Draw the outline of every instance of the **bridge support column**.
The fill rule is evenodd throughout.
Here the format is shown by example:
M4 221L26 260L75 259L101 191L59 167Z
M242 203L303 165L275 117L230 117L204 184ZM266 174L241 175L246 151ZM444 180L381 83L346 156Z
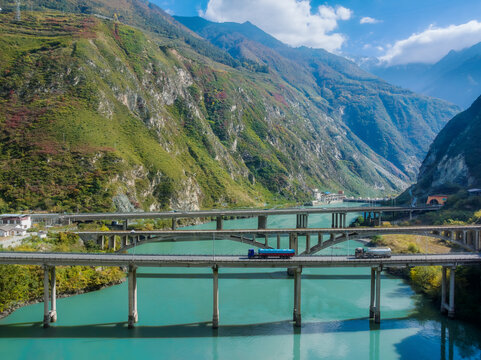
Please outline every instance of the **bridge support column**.
M123 223L123 229L125 232L128 228L128 219L125 219Z
M307 228L308 226L308 214L297 214L296 217L296 228Z
M171 225L172 230L176 230L177 222L176 218L172 218L172 227Z
M280 249L281 248L280 239L280 234L277 234L277 249Z
M100 236L101 241L100 242L101 248L103 251L105 244L105 236L103 235Z
M222 230L223 228L223 218L222 216L218 216L216 219L216 229L218 230Z
M379 212L379 226L382 226L382 212Z
M309 254L310 252L310 247L311 249L310 242L310 234L306 234L306 253Z
M55 322L57 321L56 300L56 269L53 265L50 269L50 285L51 291L50 295L51 307L49 316L50 318L50 322Z
M369 314L369 318L372 319L374 318L375 307L374 304L375 306L374 300L375 302L375 278L376 272L375 268L371 268L371 282L370 301Z
M267 225L267 216L265 215L259 215L258 218L258 229L266 229Z
M44 268L44 308L43 327L48 328L51 322L57 322L56 299L56 273L54 265L52 267L45 265ZM49 294L49 286L51 290ZM48 278L50 273L50 279ZM50 308L49 305L49 300L50 302Z
M123 248L127 246L127 237L129 236L122 236L121 240L122 239L121 247Z
M446 277L447 270L447 266L442 268L441 301L441 313L448 313L448 317L453 318L455 313L454 294L455 296L455 271L456 267L450 267L449 281L450 285L449 286L449 304L446 300L447 290L447 275Z
M323 237L322 233L318 233L318 244L322 244L322 235Z
M467 231L463 230L462 232L463 240L462 239L463 243L463 244L467 245Z
M381 268L378 268L376 272L376 304L375 308L374 321L376 323L381 323L380 302L381 297L380 299L381 273L382 272Z
M298 234L296 233L290 233L289 236L289 248L295 250L295 255L298 255Z
M337 212L335 215L335 228L338 228L339 226L339 215Z
M128 327L133 328L135 323L138 322L137 303L137 285L136 272L137 270L135 266L129 265L128 276L128 292L129 306Z
M381 268L371 268L371 289L369 317L374 320L375 323L380 323L381 318L380 315L380 287L381 283L380 279L382 270Z
M44 308L43 327L47 329L50 325L49 304L49 268L48 266L44 266Z
M294 299L293 320L295 322L295 327L300 327L301 325L301 278L302 268L296 268L295 270L294 285Z
M332 219L331 228L335 228L335 215L333 212L331 218L332 216Z
M412 220L412 211L410 211L409 214L409 219Z
M296 233L290 233L289 236L289 249L294 249L295 253L295 255L298 255L298 234ZM287 274L290 276L294 276L295 274L295 268L288 268L287 270Z
M479 251L480 249L480 233L479 231L475 231L475 251Z
M218 300L219 296L218 283L218 268L219 267L215 266L211 269L213 269L213 311L212 328L217 329L219 325L219 304Z

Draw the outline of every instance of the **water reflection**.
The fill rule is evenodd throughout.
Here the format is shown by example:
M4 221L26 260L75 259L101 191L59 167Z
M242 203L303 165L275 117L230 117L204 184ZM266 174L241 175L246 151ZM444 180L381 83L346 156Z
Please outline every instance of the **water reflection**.
M380 340L379 342L380 334L380 324L377 324L373 322L370 322L369 344L369 350L370 360L378 360L380 359L379 354Z
M221 337L298 335L303 334L320 334L346 332L360 332L373 330L372 333L379 333L379 325L372 329L372 322L367 318L361 318L342 321L304 322L302 328L294 327L292 321L285 321L247 325L222 325L216 330L211 328L211 322L203 322L162 326L138 326L133 329L127 329L127 322L95 324L76 326L57 326L53 324L49 329L44 329L41 322L23 323L17 323L0 326L0 338L27 338L31 337L48 338L158 338ZM407 319L383 319L382 330L399 329L415 324L404 321ZM379 341L377 341L375 346L379 348Z

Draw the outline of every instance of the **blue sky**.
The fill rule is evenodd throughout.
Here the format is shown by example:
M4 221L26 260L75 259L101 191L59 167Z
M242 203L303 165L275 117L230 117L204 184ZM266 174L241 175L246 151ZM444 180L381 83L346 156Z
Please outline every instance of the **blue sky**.
M438 60L451 49L458 50L481 42L481 0L340 0L336 1L306 0L152 0L160 7L176 15L185 16L195 16L200 14L211 21L232 21L239 22L250 21L272 35L292 46L306 45L312 47L321 47L339 54L362 56L375 56L393 64L420 62L432 63Z

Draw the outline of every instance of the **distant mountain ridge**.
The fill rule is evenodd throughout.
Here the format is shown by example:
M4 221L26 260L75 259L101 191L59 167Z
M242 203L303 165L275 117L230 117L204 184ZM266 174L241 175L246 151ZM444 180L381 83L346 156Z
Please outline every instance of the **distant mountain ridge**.
M423 94L446 100L456 104L462 108L467 108L478 96L481 92L481 43L460 51L451 51L439 61L433 65L425 64L412 64L392 66L386 67L381 64L369 62L365 63L363 67L387 81Z
M242 62L246 59L268 67L278 76L303 93L323 111L345 123L355 134L375 151L400 169L410 178L414 180L421 161L434 137L448 119L460 110L456 107L446 102L418 95L391 85L363 70L353 62L321 49L299 48L292 48L275 39L250 23L214 23L198 17L173 17L186 26Z

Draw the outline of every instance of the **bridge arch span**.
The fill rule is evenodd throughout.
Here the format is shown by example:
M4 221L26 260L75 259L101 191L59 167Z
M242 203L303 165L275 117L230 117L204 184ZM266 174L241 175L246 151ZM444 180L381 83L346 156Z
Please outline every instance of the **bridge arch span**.
M470 238L465 231L461 236L460 236L454 232L444 231L413 231L408 229L398 228L389 228L389 231L383 232L378 230L368 231L362 231L361 233L353 231L344 233L330 238L330 239L320 242L309 249L301 253L300 255L316 254L320 251L344 242L350 240L361 240L379 235L410 235L430 237L446 241L455 244L468 251L479 251L480 247L479 240L480 242L479 233L474 235Z

